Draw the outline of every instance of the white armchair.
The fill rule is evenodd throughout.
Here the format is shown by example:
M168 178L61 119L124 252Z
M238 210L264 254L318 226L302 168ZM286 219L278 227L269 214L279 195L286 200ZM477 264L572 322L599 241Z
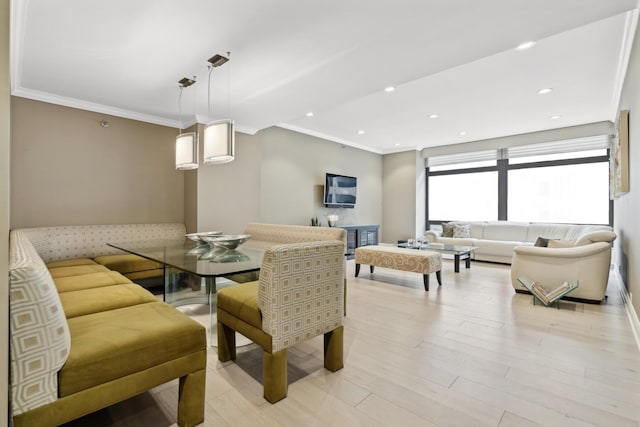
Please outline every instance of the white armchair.
M523 277L540 282L545 288L554 288L565 281L577 281L580 286L567 296L577 300L593 303L600 303L605 297L605 292L607 287L611 260L611 246L616 237L616 233L609 231L598 231L581 236L572 246L564 247L543 247L519 246L515 247L511 267L511 282L516 292L529 292L518 281L518 277Z

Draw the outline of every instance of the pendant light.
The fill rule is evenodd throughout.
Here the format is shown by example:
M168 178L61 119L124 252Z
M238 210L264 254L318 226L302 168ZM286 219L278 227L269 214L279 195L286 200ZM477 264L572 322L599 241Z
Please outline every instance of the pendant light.
M213 121L205 125L204 130L204 164L219 164L234 161L235 141L234 123L229 117L228 119ZM211 115L211 76L213 69L218 67L229 61L230 52L227 52L227 57L217 54L212 57L208 60L209 64L208 101L209 115ZM228 77L227 81L228 87L228 104L227 115L230 117L230 73L228 68Z
M177 170L190 170L198 168L198 143L197 134L194 132L182 133L181 104L181 100L184 88L187 88L195 83L195 79L190 79L185 77L178 82L180 89L178 100L178 105L179 113L178 120L180 124L179 134L176 138L176 156L175 158Z

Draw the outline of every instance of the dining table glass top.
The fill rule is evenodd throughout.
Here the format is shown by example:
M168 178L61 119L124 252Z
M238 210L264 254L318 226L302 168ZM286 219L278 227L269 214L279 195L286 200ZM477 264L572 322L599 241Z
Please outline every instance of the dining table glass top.
M175 240L155 240L124 242L108 242L109 246L158 262L166 266L203 277L220 277L233 274L256 271L260 269L264 253L263 249L240 246L235 249L229 249L203 244L198 244L186 238Z

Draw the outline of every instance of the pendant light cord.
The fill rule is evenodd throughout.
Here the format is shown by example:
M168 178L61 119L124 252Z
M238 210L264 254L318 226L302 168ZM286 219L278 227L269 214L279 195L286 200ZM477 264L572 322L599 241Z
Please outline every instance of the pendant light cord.
M185 86L180 85L180 89L178 98L179 110L178 125L179 123L179 135L183 134L182 133L182 129L181 112L181 100L184 87Z
M207 100L208 106L208 120L210 121L212 120L211 113L211 77L213 70L214 67L211 65L209 65L208 87L208 96Z
M228 77L227 81L228 87L228 94L227 92L228 98L227 113L227 117L230 121L231 117L231 107L230 86L230 69L231 65L230 58L230 51L227 51L227 57L229 60L229 64L227 64Z

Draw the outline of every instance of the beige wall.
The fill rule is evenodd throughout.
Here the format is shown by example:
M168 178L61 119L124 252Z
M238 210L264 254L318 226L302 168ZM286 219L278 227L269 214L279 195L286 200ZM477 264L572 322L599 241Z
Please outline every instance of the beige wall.
M197 171L197 190L191 181L184 183L192 187L185 192L197 192L197 209L185 214L186 218L196 217L197 231L220 230L229 233L241 233L248 222L260 222L308 225L312 217L317 216L325 226L328 213L336 213L340 216L339 225L366 224L380 224L382 199L381 184L381 156L302 134L274 127L260 131L254 135L236 133L236 159L231 163L205 166L201 164ZM355 209L329 209L324 207L322 201L325 172L341 173L358 177L358 200Z
M393 243L400 239L415 237L424 233L425 215L425 172L424 161L419 153L415 151L410 151L392 154L388 154L383 157L383 193L384 203L382 220L384 227L381 240L388 243Z
M8 348L6 344L8 340L8 298L8 243L9 221L9 190L10 186L9 173L10 131L10 97L9 74L9 0L0 0L0 51L0 241L4 242L0 246L0 276L3 282L0 286L0 340L2 351L0 351L0 425L6 425L9 416L8 407Z
M637 314L640 314L640 228L637 223L640 210L640 59L640 25L637 30L624 85L619 110L630 110L629 122L630 126L630 191L614 201L614 223L618 238L615 243L617 258L613 260L619 267L628 291L632 294L632 303Z
M212 165L203 165L201 161L197 173L197 231L221 231L232 234L241 234L247 222L260 222L260 189L261 153L258 139L246 134L236 133L235 160L229 163Z
M174 149L176 129L20 98L12 97L11 136L11 227L125 223L184 222L184 195L183 172L175 170ZM100 120L107 120L110 127L102 128Z

